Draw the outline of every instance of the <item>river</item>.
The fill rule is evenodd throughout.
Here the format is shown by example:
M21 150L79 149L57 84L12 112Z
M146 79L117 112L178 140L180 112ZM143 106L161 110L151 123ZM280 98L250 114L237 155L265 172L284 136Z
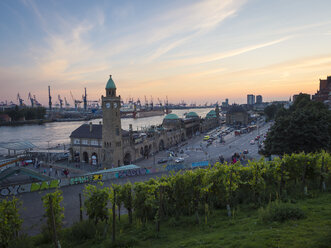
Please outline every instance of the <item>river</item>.
M70 142L69 136L76 128L85 123L89 123L91 121L74 121L72 122L56 122L48 123L41 125L32 125L12 126L8 126L0 127L0 143L14 142L25 141L29 141L39 148L47 148L49 142L49 147L54 147L58 145L69 144ZM125 118L121 119L122 129L128 130L131 123L134 131L143 127L147 127L153 125L157 125L161 124L165 115L163 116L158 116L135 119L129 118ZM204 118L211 108L206 108L204 109L195 109L173 110L172 113L177 114L181 118L183 118L185 113L192 111L196 112L200 116ZM7 154L7 150L0 148L0 154ZM94 119L92 123L97 124L103 119Z

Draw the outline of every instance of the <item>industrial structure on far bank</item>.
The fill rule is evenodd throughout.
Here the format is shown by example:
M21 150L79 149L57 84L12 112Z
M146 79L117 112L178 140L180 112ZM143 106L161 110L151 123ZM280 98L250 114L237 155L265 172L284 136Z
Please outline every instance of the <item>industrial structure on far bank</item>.
M129 131L121 129L121 118L120 114L121 98L116 93L116 86L111 75L105 87L106 95L102 99L103 123L95 124L83 124L71 133L70 137L71 143L71 159L74 161L84 162L96 165L101 165L106 168L111 168L131 164L131 163L148 157L160 151L176 145L197 134L219 126L219 111L218 106L207 114L205 118L201 118L194 112L187 113L185 118L180 118L175 114L169 114L165 116L162 125L149 127L145 130L137 131L133 131L131 125Z

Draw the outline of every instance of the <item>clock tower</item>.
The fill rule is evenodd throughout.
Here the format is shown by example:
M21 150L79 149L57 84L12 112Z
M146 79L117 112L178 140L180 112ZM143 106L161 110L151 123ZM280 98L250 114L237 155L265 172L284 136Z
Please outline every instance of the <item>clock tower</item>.
M105 89L106 91L106 97L102 96L103 125L102 130L102 145L104 153L103 159L105 167L109 168L112 167L117 167L123 165L123 149L122 134L120 112L120 96L116 96L116 87L111 75L110 76Z

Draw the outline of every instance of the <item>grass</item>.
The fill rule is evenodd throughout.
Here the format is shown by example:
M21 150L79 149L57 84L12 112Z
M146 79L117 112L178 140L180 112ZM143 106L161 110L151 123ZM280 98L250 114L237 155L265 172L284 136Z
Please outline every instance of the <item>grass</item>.
M103 234L97 234L98 238L83 240L76 240L70 237L69 229L64 231L63 238L61 242L62 247L78 248L128 247L197 247L234 247L238 248L263 247L297 247L299 248L310 247L324 248L331 247L331 193L323 193L310 198L297 201L296 206L302 209L306 217L299 220L291 220L283 222L269 222L267 223L260 221L258 210L246 205L235 208L234 217L229 219L225 210L218 210L212 213L209 217L208 223L197 225L195 216L187 217L182 217L177 220L171 218L167 221L161 223L161 230L159 234L156 233L154 223L150 223L144 226L136 223L131 227L128 226L127 216L121 216L121 223L117 225L117 240L116 244L112 244L110 231L104 238ZM36 241L41 237L33 237L29 242L34 243L32 247L54 247L51 243L47 244L36 245ZM204 222L202 215L200 220ZM98 229L102 230L103 228L99 226Z

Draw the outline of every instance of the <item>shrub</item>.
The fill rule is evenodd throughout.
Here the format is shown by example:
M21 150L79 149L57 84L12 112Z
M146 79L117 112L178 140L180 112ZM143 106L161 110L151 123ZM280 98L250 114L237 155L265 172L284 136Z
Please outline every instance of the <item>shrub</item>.
M4 199L5 200L0 200L0 247L8 247L9 243L13 240L14 240L18 237L18 233L21 228L22 222L19 215L18 210L21 203L18 199L14 197L12 200Z
M265 222L269 222L276 221L283 222L289 220L294 220L301 219L305 217L305 213L298 207L293 204L280 202L281 201L276 201L268 204L266 208L263 208L263 207L259 209L259 217L261 221Z
M90 239L92 239L95 237L97 230L97 226L91 221L84 221L76 223L71 227L71 238L76 241L82 241Z

